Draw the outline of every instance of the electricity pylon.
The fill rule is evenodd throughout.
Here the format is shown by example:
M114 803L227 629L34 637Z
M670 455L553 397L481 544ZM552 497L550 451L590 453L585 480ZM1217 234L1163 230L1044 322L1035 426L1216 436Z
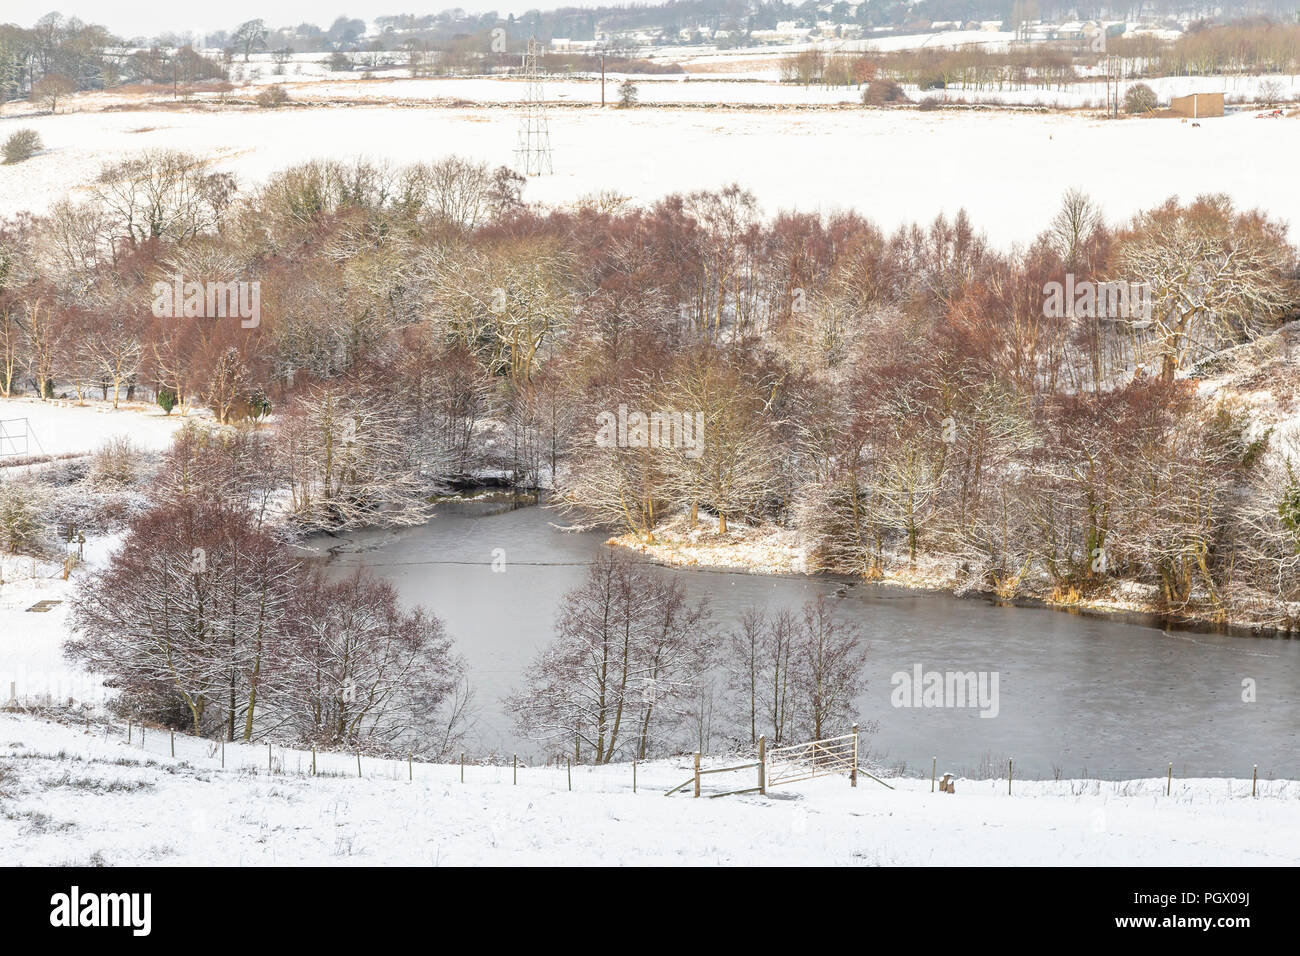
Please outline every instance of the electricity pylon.
M543 95L539 58L541 46L534 38L529 38L523 66L526 85L525 103L518 134L518 144L515 151L517 167L528 176L549 174L553 172L547 112Z

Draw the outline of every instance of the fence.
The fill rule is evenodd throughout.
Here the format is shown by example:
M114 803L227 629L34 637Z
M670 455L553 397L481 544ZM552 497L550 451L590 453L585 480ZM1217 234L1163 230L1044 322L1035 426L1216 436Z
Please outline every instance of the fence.
M857 787L857 777L860 772L890 789L894 788L858 767L858 724L853 724L850 734L767 750L765 736L759 737L757 762L716 768L701 769L701 753L694 753L694 775L666 792L669 796L693 784L693 795L698 798L702 792L701 778L708 775L757 769L757 785L707 794L710 798L754 792L766 794L767 788L835 774L848 773L852 787Z
M637 793L639 789L663 793L683 770L681 763L672 759L617 765L574 764L566 757L528 764L509 754L468 761L465 753L447 764L415 760L412 754L381 756L342 750L319 751L265 743L226 742L174 732L157 725L143 726L138 720L116 721L74 715L62 707L28 706L13 698L12 684L8 694L0 689L0 712L25 713L44 718L60 716L59 724L79 728L96 741L121 743L150 755L180 758L195 765L245 773L487 784L507 784L556 791L600 793ZM1220 780L1228 787L1228 796L1296 796L1300 776L1280 776L1251 763L1236 769L1201 770L1168 762L1157 769L1136 768L1118 780L1097 776L1042 778L1025 777L1009 757L997 772L986 776L957 775L968 789L979 783L981 792L1013 793L1015 784L1034 783L1031 793L1045 793L1043 786L1076 797L1109 785L1120 795L1146 794L1177 799L1187 796L1189 782ZM757 792L765 795L770 787L846 772L854 785L860 773L892 790L896 787L858 766L855 773L843 758L829 758L827 752L848 751L848 736L767 750L765 738L759 738L758 761L721 767L702 767L703 754L692 754L692 775L666 792L672 794L691 786L695 795L712 797ZM707 793L705 783L721 773L755 771L753 785ZM899 777L894 781L913 780L932 792L937 786L937 757L932 759L929 789L924 786L924 775Z
M858 759L858 725L854 724L850 734L772 749L767 753L771 769L768 775L768 787L797 782L831 774L848 773L852 787L857 787Z
M26 456L32 453L31 446L34 444L38 452L42 451L33 431L27 418L16 418L0 420L0 457L21 456Z

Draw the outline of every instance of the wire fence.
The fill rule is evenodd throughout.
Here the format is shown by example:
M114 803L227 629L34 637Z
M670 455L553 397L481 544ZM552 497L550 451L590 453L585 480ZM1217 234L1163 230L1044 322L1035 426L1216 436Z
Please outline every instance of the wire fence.
M541 761L500 754L484 757L460 752L444 763L418 759L413 754L380 756L353 751L290 747L271 742L222 741L202 738L134 721L72 716L69 712L11 705L2 710L57 720L97 742L125 747L146 760L173 758L200 769L259 775L421 782L442 785L505 785L549 791L664 794L691 782L697 765L694 753L627 763L591 764L556 756ZM985 768L983 775L955 772L934 757L927 782L923 773L893 774L877 768L878 779L888 786L911 780L911 791L937 791L939 776L951 773L963 793L1081 796L1097 795L1166 797L1185 801L1210 792L1217 796L1300 799L1300 778L1280 776L1251 764L1237 770L1165 763L1165 767L1093 770L1079 776L1023 777L1010 757L996 774ZM701 796L717 796L758 791L749 781L759 764L741 754L701 756L698 765ZM774 749L765 756L766 788L813 780L810 768L819 757L794 762ZM846 779L850 769L840 755L818 765L817 778L835 776ZM853 735L816 743L847 750ZM790 778L770 777L779 761L788 761ZM808 743L781 748L789 753L808 749ZM809 772L795 777L799 765Z

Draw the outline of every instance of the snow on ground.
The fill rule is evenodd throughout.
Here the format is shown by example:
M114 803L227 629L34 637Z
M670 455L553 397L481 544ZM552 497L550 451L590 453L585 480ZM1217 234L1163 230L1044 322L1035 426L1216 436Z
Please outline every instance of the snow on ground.
M915 100L931 98L947 101L1050 107L1063 109L1090 108L1104 109L1107 98L1105 79L1071 83L1058 88L998 89L965 88L959 84L942 90L919 91L914 87L907 87L909 96ZM1162 106L1167 106L1171 98L1196 93L1223 92L1230 111L1236 99L1254 102L1262 96L1265 83L1277 84L1281 101L1300 99L1300 77L1271 75L1267 76L1240 76L1160 77L1140 81L1152 88ZM1134 83L1130 81L1122 85L1121 94ZM1252 119L1257 110L1245 106Z
M860 103L861 90L853 87L800 86L795 84L752 80L714 80L680 76L650 76L608 73L605 88L606 104L617 104L621 82L629 78L636 86L640 105L713 104L744 105L823 106ZM304 101L328 101L338 99L375 102L474 103L494 105L523 103L528 88L522 79L510 77L450 78L397 78L356 83L344 82L307 83L287 88L291 97ZM599 75L546 80L543 93L548 101L559 104L598 104L602 101Z
M75 590L75 580L63 580L61 566L55 563L35 561L31 558L0 555L0 680L0 707L13 701L26 706L66 704L69 700L99 706L107 699L102 677L87 672L63 658L62 647L67 638L69 605ZM102 562L108 549L117 539L88 540L87 561Z
M755 191L765 211L856 209L888 228L965 208L995 243L1027 242L1046 225L1066 185L1078 185L1093 194L1115 221L1177 193L1186 199L1207 191L1226 191L1245 207L1259 207L1294 224L1300 221L1300 191L1277 186L1293 179L1293 157L1300 146L1300 121L1255 119L1249 113L1202 121L1201 129L1175 120L1137 119L1110 122L1081 115L847 110L801 112L726 110L580 110L553 110L549 124L556 174L529 180L525 197L544 203L563 203L608 188L647 202L669 193L739 183ZM48 149L25 163L0 167L0 215L43 210L60 198L85 196L85 185L104 163L146 148L173 147L204 152L248 187L292 163L323 156L368 157L401 163L459 154L497 165L512 163L518 122L515 111L378 106L370 108L300 108L281 111L127 111L0 119L0 136L20 124L37 130Z
M779 82L779 66L766 67L766 61L749 61L758 68L730 74L726 80L703 75L642 75L609 73L606 77L606 103L617 103L619 83L628 78L636 85L641 106L658 105L794 106L840 106L861 104L862 89L856 86L838 87ZM362 82L331 77L323 81L285 84L290 96L297 101L320 103L392 102L434 105L498 105L523 103L527 83L516 77L436 78L412 78L396 75ZM1049 88L1038 87L1006 89L953 86L947 89L922 91L913 85L903 87L914 101L930 98L959 102L1064 108L1103 108L1108 96L1104 79ZM1165 105L1171 97L1197 92L1224 92L1228 98L1257 99L1265 82L1278 84L1283 99L1300 98L1300 77L1245 76L1237 77L1164 77L1146 81ZM599 75L548 79L544 84L545 99L556 104L599 104L602 98Z
M62 563L0 553L0 705L14 698L23 702L74 700L99 703L104 697L102 681L64 660L62 653L68 610L77 575L104 562L118 540L117 536L89 537L83 549L83 569L73 572L72 580L64 580ZM0 453L24 455L61 455L90 453L113 437L123 435L141 450L156 451L166 448L182 420L180 415L165 416L159 407L126 402L115 412L109 403L42 402L35 399L0 399L0 417L7 437L0 441ZM5 458L0 456L0 481L40 465L3 467Z
M1175 780L1168 798L1165 780L1016 782L1009 797L1005 780L957 780L954 794L931 793L929 780L891 779L892 791L864 777L853 790L843 776L819 778L755 794L696 800L687 791L666 798L665 791L691 777L689 758L639 765L637 793L633 793L631 766L574 767L570 792L564 766L520 767L515 786L510 765L463 768L416 763L410 781L406 761L364 760L358 779L355 756L319 755L320 776L310 777L310 754L273 748L269 763L265 745L226 745L224 770L219 745L177 736L175 759L166 732L148 731L142 748L138 726L127 745L124 726L93 725L90 733L25 716L0 716L0 840L10 864L343 865L409 864L640 865L1293 865L1300 861L1300 783L1265 780L1251 799L1251 781ZM715 788L753 786L749 770L703 778Z
M655 530L655 542L647 543L631 533L611 538L608 543L645 554L657 562L675 566L714 568L740 568L753 573L772 574L802 574L808 571L806 550L795 531L773 526L752 527L739 522L730 522L726 536L718 533L719 523L716 516L698 515L695 527L691 527L688 516L684 514L673 517Z
M88 454L116 436L125 436L143 450L156 451L167 447L175 430L181 426L183 419L177 412L168 417L157 405L121 402L115 411L110 402L90 401L80 404L70 401L41 401L35 398L0 398L0 422L4 422L4 431L0 441L0 469L4 464L4 455L31 456L42 455Z

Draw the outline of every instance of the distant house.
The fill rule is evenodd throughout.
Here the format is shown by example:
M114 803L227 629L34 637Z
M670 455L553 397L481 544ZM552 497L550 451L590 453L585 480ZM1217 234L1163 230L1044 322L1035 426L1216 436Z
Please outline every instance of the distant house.
M1224 115L1224 95L1221 91L1216 93L1195 93L1179 97L1171 97L1170 106L1171 110L1175 113L1189 118L1220 117Z

